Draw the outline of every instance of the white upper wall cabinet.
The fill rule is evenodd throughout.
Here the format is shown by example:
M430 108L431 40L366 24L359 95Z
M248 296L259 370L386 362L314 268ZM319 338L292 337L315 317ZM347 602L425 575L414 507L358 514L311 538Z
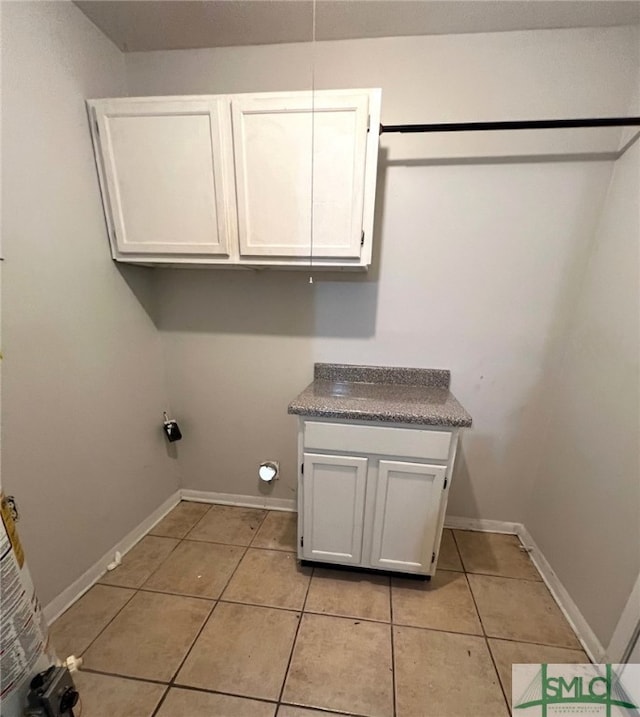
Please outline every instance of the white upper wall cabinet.
M91 103L95 121L94 129L102 175L103 196L115 259L138 258L151 259L155 256L229 256L229 215L231 208L222 169L223 147L229 143L230 130L224 102L215 98L131 99L105 100Z
M113 256L116 260L134 263L299 268L366 269L371 261L381 90L366 89L329 91L93 100L88 102L95 153Z

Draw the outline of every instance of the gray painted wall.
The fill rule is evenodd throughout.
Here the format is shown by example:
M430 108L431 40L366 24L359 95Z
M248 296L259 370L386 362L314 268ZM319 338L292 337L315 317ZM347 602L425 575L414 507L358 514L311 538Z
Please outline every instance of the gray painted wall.
M548 388L551 406L540 462L525 518L527 527L605 648L606 648L640 571L640 308L639 304L640 268L640 140L615 165L605 205L579 291L561 355L551 368Z
M144 270L118 269L110 258L84 103L89 96L125 94L123 56L71 2L2 2L2 151L3 327L2 483L5 492L16 494L22 514L19 528L40 600L46 603L68 586L175 491L179 482L176 464L167 454L159 427L166 397L157 330L144 307L152 302L150 274Z
M611 174L611 162L506 161L504 155L534 155L616 148L619 134L527 133L518 136L382 137L378 188L374 267L367 276L316 275L311 286L305 274L159 270L156 283L159 319L173 405L185 426L185 439L178 448L185 488L258 495L257 464L264 459L280 459L284 476L273 490L274 497L293 497L296 477L295 421L286 414L286 404L311 380L313 360L451 368L454 392L474 417L474 428L465 434L448 510L455 515L520 521L524 517L546 406L538 399L548 360L564 330L577 277L581 274ZM634 76L627 59L638 37L631 28L618 28L349 41L317 44L314 52L316 88L382 86L382 123L614 114L626 112ZM127 54L128 87L132 95L263 91L310 88L312 52L309 44ZM458 157L458 162L436 161L438 157Z

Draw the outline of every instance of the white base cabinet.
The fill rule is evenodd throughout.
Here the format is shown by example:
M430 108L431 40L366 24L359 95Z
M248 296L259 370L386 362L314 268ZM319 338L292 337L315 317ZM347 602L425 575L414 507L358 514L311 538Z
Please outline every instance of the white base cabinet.
M426 426L408 426L303 418L299 422L299 444L300 470L298 488L298 556L301 560L348 565L429 576L435 574L450 481L458 438L458 429Z

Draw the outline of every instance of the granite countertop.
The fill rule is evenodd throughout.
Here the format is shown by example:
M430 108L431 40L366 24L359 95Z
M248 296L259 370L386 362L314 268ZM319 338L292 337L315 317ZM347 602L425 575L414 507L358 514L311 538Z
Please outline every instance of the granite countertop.
M450 372L446 370L365 366L337 364L314 364L314 381L288 405L288 413L307 416L324 417L345 419L459 427L469 427L472 423L471 417L450 392Z

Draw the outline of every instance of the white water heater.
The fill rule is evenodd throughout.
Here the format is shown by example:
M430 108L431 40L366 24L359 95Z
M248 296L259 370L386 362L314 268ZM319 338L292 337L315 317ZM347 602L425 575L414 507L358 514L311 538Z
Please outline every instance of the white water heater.
M23 717L31 679L37 674L54 664L55 655L49 644L47 627L41 607L36 595L16 528L12 504L0 493L0 688L0 717Z

